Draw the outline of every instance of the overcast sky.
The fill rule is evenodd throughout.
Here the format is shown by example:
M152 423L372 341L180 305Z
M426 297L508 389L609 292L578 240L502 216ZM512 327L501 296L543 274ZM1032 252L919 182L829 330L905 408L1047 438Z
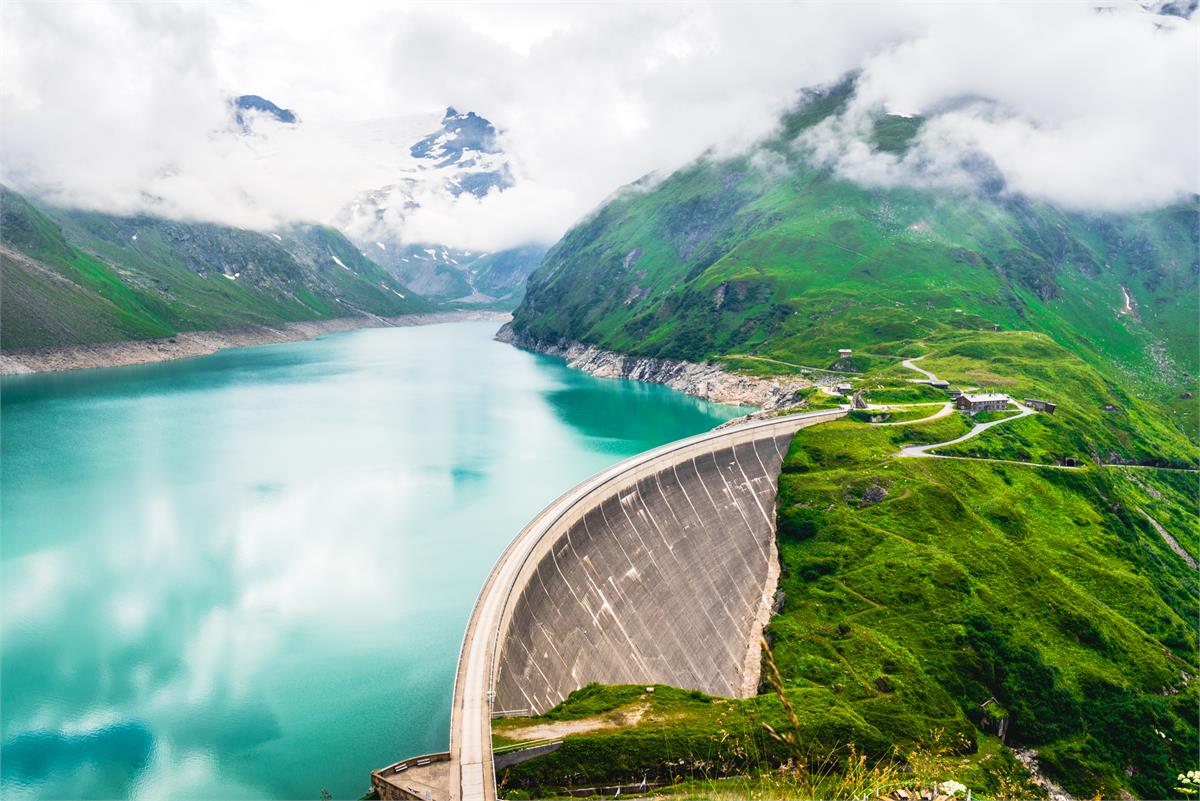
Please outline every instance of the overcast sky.
M475 111L496 123L516 164L517 187L484 199L432 205L406 221L406 238L483 249L554 238L620 186L649 172L677 167L714 145L728 152L767 134L801 88L863 71L852 110L801 143L850 179L873 184L960 182L955 158L968 149L992 158L1010 189L1076 208L1118 210L1165 204L1200 190L1200 28L1196 19L1160 16L1132 2L985 5L980 3L548 4L186 3L13 3L0 5L0 179L18 189L52 195L60 201L122 213L151 207L163 214L265 229L292 219L330 221L355 193L392 182L413 137L427 131L447 105ZM930 117L921 145L906 161L871 152L862 141L863 121L878 109ZM302 116L296 129L251 140L228 133L227 97L257 93Z

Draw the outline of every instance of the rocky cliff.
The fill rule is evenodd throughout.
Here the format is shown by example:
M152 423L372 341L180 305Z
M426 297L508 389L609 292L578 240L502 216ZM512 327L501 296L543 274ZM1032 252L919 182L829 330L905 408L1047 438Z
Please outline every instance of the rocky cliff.
M497 332L496 339L528 350L564 358L570 367L584 370L599 377L631 379L664 385L697 397L720 403L756 406L764 410L771 410L796 403L799 390L812 386L812 382L801 380L766 379L726 372L719 365L660 358L630 356L572 340L541 340L514 329L509 322Z

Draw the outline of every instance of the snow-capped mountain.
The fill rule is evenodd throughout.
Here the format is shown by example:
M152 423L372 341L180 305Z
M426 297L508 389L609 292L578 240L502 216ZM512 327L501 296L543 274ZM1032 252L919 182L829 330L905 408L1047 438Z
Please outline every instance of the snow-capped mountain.
M438 169L450 171L446 178L445 189L455 196L467 192L481 198L494 189L503 191L514 184L507 157L498 143L496 130L490 122L472 112L461 114L450 106L443 119L441 129L426 136L409 149L413 158L432 164Z
M293 110L279 107L274 103L258 95L242 95L230 99L229 103L234 124L242 133L247 133L251 130L254 120L260 116L285 124L295 124L300 121Z
M215 134L233 159L242 159L248 171L261 176L305 157L308 152L335 147L356 155L351 165L305 165L334 189L318 220L339 229L366 256L417 292L436 301L475 305L515 306L523 293L525 279L536 267L545 248L526 246L493 253L474 252L411 236L413 211L421 208L441 214L453 214L458 204L475 204L515 186L521 174L502 144L502 134L490 121L470 111L461 113L451 106L441 115L426 113L352 122L321 120L302 122L298 113L259 95L242 95L228 99L228 128ZM293 181L297 191L307 191L305 183Z
M526 279L538 263L545 248L529 246L492 253L483 253L451 248L436 243L404 241L397 233L403 230L405 218L422 205L468 195L480 199L492 192L503 192L515 184L513 165L500 144L498 132L491 122L471 112L461 113L452 107L447 109L438 128L408 147L409 161L391 183L359 194L333 223L369 256L423 295L441 300L477 304L519 300Z

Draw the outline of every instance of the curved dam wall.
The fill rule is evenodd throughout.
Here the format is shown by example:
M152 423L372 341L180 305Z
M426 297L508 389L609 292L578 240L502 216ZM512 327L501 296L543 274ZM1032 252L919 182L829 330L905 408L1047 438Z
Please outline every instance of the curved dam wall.
M744 697L757 692L760 661L758 639L767 620L779 571L775 539L775 498L782 459L797 429L844 416L842 409L751 423L663 447L599 482L555 515L523 560L508 593L497 627L492 676L493 710L544 712L586 683L663 683L727 697Z

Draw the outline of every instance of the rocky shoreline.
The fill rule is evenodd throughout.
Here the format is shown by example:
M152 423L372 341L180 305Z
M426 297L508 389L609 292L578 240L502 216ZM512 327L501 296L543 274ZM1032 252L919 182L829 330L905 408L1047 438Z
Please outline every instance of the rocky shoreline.
M308 340L324 334L379 327L402 327L440 323L477 320L508 321L511 315L498 312L468 311L415 314L389 318L363 316L291 323L275 326L258 326L232 330L182 332L171 338L127 341L88 345L0 352L0 375L8 375L142 364L206 355L223 349Z
M496 339L527 350L563 358L570 367L583 370L599 377L623 378L660 384L696 397L719 403L753 406L768 411L795 404L798 390L813 386L812 382L799 379L784 380L761 378L726 372L718 365L660 358L637 357L606 350L572 340L541 341L514 330L510 323L505 323L496 335Z

